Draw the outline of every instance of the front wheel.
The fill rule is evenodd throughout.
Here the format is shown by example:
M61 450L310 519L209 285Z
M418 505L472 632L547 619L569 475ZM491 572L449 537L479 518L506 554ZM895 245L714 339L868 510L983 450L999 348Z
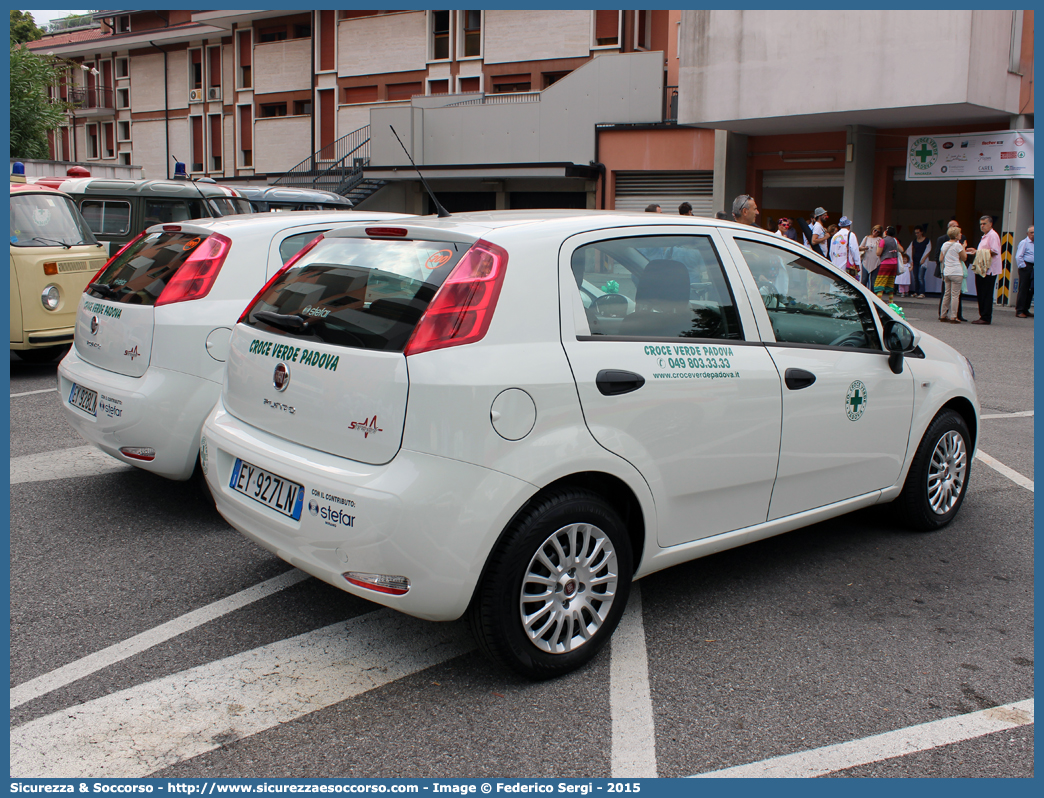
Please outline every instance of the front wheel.
M626 606L633 568L630 541L619 515L601 497L586 491L569 489L544 496L512 523L489 559L485 573L469 611L472 628L482 650L494 660L530 678L548 678L571 672L592 659L611 637Z
M962 416L952 410L943 410L932 420L917 449L901 495L895 500L900 522L917 531L932 531L948 524L957 514L967 491L971 466L971 438L967 425Z

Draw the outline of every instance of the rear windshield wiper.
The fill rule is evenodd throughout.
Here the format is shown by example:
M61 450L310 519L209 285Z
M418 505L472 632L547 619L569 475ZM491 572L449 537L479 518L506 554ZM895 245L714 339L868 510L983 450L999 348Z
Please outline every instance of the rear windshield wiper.
M323 318L306 318L298 314L280 314L269 311L259 311L252 315L254 319L295 335L305 336L312 335L316 336L321 340L326 340L323 334L325 323Z
M292 333L305 332L308 324L307 320L303 316L296 314L280 314L268 311L259 311L254 314L254 318L267 324Z
M106 284L105 283L95 282L88 285L89 289L97 292L108 298L112 298L114 299L119 297L119 293Z

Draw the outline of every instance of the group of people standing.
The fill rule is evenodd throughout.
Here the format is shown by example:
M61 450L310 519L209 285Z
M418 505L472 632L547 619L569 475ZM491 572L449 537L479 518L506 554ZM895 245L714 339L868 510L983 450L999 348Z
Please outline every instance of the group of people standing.
M992 320L996 279L1002 270L1001 241L988 214L979 219L981 234L977 247L970 247L956 219L949 219L946 231L933 245L922 225L914 226L911 243L904 249L898 239L896 227L876 224L860 243L851 229L852 222L844 215L835 226L829 223L829 211L817 206L810 219L781 217L777 222L775 233L811 249L829 260L840 271L845 271L870 288L888 304L893 302L898 277L909 274L910 296L925 298L927 270L935 263L935 275L943 282L939 310L940 321L954 323L967 321L962 314L962 296L970 264L974 274L979 317L971 324L988 325ZM1020 279L1016 313L1017 318L1031 318L1029 307L1033 297L1033 229L1030 225L1026 239L1019 243L1016 257ZM735 197L732 208L733 221L755 226L760 212L752 196L745 194ZM692 215L692 205L684 202L679 208L679 215ZM646 212L661 212L660 205L646 207ZM724 212L718 212L717 218L728 218Z

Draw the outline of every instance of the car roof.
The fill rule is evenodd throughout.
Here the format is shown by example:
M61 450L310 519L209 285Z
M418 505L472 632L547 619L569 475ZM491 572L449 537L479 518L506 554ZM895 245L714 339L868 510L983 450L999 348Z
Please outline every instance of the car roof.
M10 183L11 194L18 193L38 193L57 194L63 196L68 196L63 192L43 184L31 183Z
M242 186L235 189L243 196L252 200L276 202L280 201L297 202L321 202L342 204L346 207L350 207L352 203L344 196L328 191L278 186Z
M371 212L346 209L339 210L269 212L231 215L213 218L152 225L148 230L160 229L177 225L184 229L190 228L202 232L218 232L229 235L274 232L299 226L315 224L348 224L397 219L415 219L407 214L384 212Z
M73 194L91 194L121 196L128 195L194 197L218 198L222 197L239 196L236 190L222 185L189 181L159 180L161 179L136 180L102 177L89 177L87 178L70 178L61 182L61 190Z
M475 211L458 213L442 218L433 215L411 217L405 223L411 228L427 228L436 230L453 231L473 235L482 235L486 232L541 225L550 232L565 234L616 227L630 227L697 226L702 228L713 227L767 235L774 235L761 228L713 218L612 210L538 209L533 210Z

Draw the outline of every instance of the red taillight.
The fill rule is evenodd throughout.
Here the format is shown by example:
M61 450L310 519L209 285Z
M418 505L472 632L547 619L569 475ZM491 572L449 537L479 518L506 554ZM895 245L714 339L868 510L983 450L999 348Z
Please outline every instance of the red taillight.
M161 229L165 232L180 232L182 229L180 225L163 225Z
M370 227L365 229L367 236L374 237L405 237L408 231L404 228L390 227Z
M287 261L281 269L277 271L246 306L236 323L242 323L246 318L250 310L255 304L269 289L274 284L307 253L317 245L324 238L324 234L320 233L317 237L313 239Z
M88 281L88 285L97 281L113 261L122 255L125 250L132 246L145 235L145 232L143 231L130 241L118 250L116 254L112 256L98 272Z
M477 342L482 339L488 330L502 286L508 258L507 251L496 245L479 239L468 251L454 268L429 305L403 351L406 356L448 347Z
M209 293L218 275L232 244L231 240L221 234L212 234L200 243L175 273L154 303L157 307L162 305L202 298Z

